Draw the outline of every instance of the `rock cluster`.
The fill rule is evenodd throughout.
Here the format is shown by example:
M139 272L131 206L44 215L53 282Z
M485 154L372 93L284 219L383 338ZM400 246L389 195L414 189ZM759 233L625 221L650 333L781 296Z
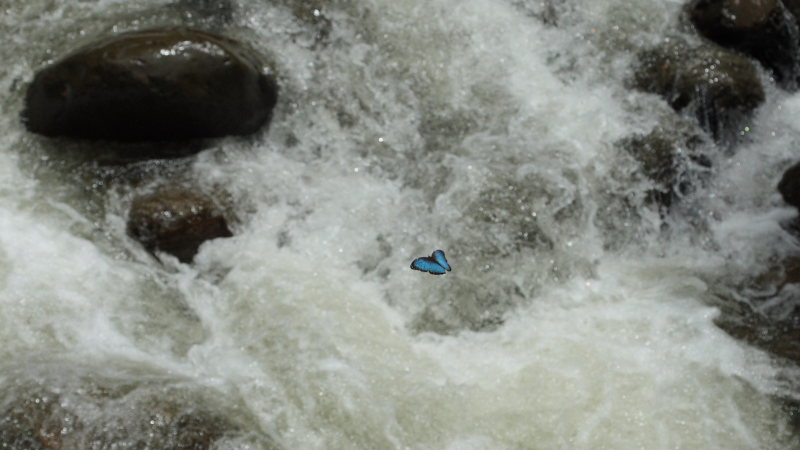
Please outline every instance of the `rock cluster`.
M160 28L124 33L97 40L37 72L28 87L21 119L28 130L56 143L75 140L92 155L108 151L125 153L122 163L160 164L177 154L187 156L201 147L198 140L255 133L268 125L279 94L275 76L253 49L228 37L196 29L180 28ZM51 371L17 380L5 372L0 397L0 448L41 450L68 448L155 448L210 449L234 435L247 448L274 448L268 437L256 435L251 431L243 432L241 424L230 419L236 415L220 401L205 401L206 391L188 392L183 383L147 382L148 378L124 377L118 380L77 369L54 378ZM127 225L128 234L155 255L171 254L184 263L191 263L203 241L233 236L218 199L170 180L154 179L144 171L136 184L113 179L122 189L130 188L131 205ZM162 184L153 193L136 194L135 184L147 186ZM196 7L220 8L220 3L202 1Z
M634 88L659 95L676 111L696 120L697 124L718 143L728 148L735 147L738 136L743 135L747 129L747 121L764 101L765 95L757 65L768 71L783 89L797 90L800 70L800 0L691 0L684 5L683 12L687 20L705 40L691 44L680 38L670 39L665 43L641 52L637 57L631 83ZM662 192L674 191L667 180L675 169L673 163L664 163L664 146L676 148L684 147L677 137L672 144L647 145L654 140L631 137L620 142L643 163L643 170L656 184ZM778 188L787 202L800 207L800 181L796 181L800 168L794 166L785 173ZM650 162L661 160L658 170L649 170Z
M694 121L723 151L734 152L750 118L766 98L761 73L768 73L779 88L794 92L800 85L800 0L690 0L684 6L682 12L686 20L702 39L690 41L680 38L670 38L667 42L641 52L635 59L635 69L630 81L635 89L659 95L676 112L689 122ZM776 319L758 311L751 304L732 299L746 289L770 293L767 298L796 296L800 280L800 258L788 257L755 279L743 281L741 286L725 286L718 295L721 314L716 323L730 334L767 350L776 356L800 363L800 307ZM710 164L693 153L694 144L701 142L697 133L676 133L674 129L657 128L648 134L632 136L620 141L619 145L640 163L641 175L649 178L653 186L651 197L661 207L670 208L692 184L686 184L680 175L689 164L704 166ZM800 209L800 163L790 165L776 187L786 203ZM800 217L787 225L789 231L800 237ZM790 401L787 407L793 415L800 411L800 404ZM765 299L753 299L754 304Z
M798 63L800 63L800 36L798 32L797 14L800 10L800 2L793 0L691 0L685 7L688 17L701 35L725 47L737 50L756 59L774 74L775 80L785 87L796 88L798 76Z
M104 141L137 142L131 149L132 157L158 156L158 148L167 148L174 154L176 142L254 133L268 124L279 93L276 78L253 49L228 37L199 30L183 28L162 28L130 32L100 39L81 48L37 73L27 90L22 120L31 132L51 137L85 139L88 145L104 145ZM133 199L128 226L129 234L152 252L165 252L173 255L183 262L190 263L203 241L232 235L224 216L215 205L215 200L200 193L173 186ZM149 142L151 148L143 152L142 145Z

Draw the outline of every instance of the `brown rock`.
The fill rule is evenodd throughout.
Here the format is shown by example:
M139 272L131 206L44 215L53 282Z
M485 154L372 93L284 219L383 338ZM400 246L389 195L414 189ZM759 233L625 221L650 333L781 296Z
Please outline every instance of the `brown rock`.
M160 251L173 255L186 264L192 260L200 245L207 240L232 236L225 219L208 197L187 190L172 189L136 198L132 204L128 221L128 234L138 240L151 252Z
M277 87L274 77L263 72L262 64L252 50L231 39L197 30L177 28L133 32L107 38L83 48L37 73L27 92L23 121L30 131L45 135L132 141L219 137L224 135L253 133L268 121L277 98Z

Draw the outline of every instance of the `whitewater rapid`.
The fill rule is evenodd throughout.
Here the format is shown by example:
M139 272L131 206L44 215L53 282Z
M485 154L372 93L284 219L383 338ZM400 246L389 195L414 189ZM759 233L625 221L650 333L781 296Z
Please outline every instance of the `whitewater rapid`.
M771 87L746 139L736 151L704 147L714 167L694 176L704 181L667 217L645 201L650 182L637 175L637 162L615 145L621 138L648 131L672 111L658 97L630 90L626 84L634 51L659 42L675 28L680 2L446 0L420 1L352 0L298 4L318 11L299 19L292 2L234 1L228 20L167 2L5 0L0 6L3 66L0 75L0 275L0 389L7 395L34 378L64 391L82 377L98 376L140 385L141 392L161 392L153 377L210 394L208 402L239 418L246 430L218 441L219 448L331 449L542 449L791 448L798 443L777 398L796 397L795 369L728 335L714 325L716 282L729 287L797 247L779 223L793 216L774 189L800 133L792 119L800 106L796 96ZM248 43L273 61L282 91L268 131L210 142L197 156L123 164L104 161L100 148L80 153L81 143L50 141L27 133L19 120L25 88L36 70L93 36L166 24L216 28ZM233 211L232 238L206 242L191 266L165 256L160 263L124 233L131 198L175 180L227 199ZM454 270L441 278L409 270L410 261L443 248ZM69 401L80 403L85 394L76 390Z

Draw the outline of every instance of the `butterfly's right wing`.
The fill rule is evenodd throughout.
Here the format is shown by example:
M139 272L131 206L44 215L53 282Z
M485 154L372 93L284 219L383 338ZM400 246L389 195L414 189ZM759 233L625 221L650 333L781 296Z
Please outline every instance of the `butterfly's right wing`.
M435 261L437 263L447 271L451 271L451 267L447 261L444 252L441 250L435 250L431 256Z

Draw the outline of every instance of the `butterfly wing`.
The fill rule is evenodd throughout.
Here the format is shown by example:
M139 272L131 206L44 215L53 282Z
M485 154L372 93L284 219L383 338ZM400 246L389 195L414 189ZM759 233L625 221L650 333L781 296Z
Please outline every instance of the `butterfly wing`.
M451 271L451 267L448 263L442 250L435 250L431 256L435 261L437 263L443 268L447 271Z
M430 257L421 257L415 259L411 264L411 269L430 273L436 275L440 275L445 273L446 269L441 265L437 261Z

